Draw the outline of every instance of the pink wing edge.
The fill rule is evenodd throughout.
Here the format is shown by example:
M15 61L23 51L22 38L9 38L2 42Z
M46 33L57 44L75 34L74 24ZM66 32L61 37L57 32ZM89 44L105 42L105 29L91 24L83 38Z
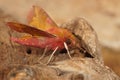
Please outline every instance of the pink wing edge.
M57 46L59 50L60 50L64 48L63 41L57 38L52 38L40 39L33 37L25 39L15 38L12 37L9 39L19 44L28 46L35 47L43 49L46 47L48 47L49 50L54 50Z

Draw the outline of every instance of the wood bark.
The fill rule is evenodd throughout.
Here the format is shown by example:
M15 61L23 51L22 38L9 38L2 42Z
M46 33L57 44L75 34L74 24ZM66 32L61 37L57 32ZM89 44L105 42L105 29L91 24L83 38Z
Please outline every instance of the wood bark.
M81 44L89 54L91 54L93 57L88 56L88 54L85 55L84 50L83 52L78 50L72 50L72 52L69 48L72 58L72 60L70 59L66 53L64 53L56 52L51 61L48 65L45 64L48 60L52 51L47 52L44 58L40 59L44 50L36 48L25 46L19 45L15 43L10 41L9 38L12 36L19 36L20 34L13 31L8 28L5 24L8 21L14 20L13 17L3 13L1 13L2 17L0 17L0 62L0 80L120 80L120 77L115 74L109 67L105 66L101 55L99 42L97 37L96 33L90 24L85 20L81 18L77 18L69 22L63 24L60 26L68 29L74 33L79 40L80 42L77 44Z

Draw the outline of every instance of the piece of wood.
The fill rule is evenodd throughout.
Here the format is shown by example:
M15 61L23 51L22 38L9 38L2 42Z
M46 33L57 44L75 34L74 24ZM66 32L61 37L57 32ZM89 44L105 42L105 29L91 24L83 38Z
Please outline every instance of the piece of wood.
M120 80L119 76L116 75L111 69L104 65L101 54L99 49L99 43L97 39L95 31L92 28L84 19L80 18L78 18L70 22L66 23L63 25L62 26L69 29L78 37L81 37L78 39L81 39L79 44L82 44L84 48L94 56L94 58L89 57L85 55L81 56L85 52L80 52L77 49L70 51L72 57L72 61L71 58L70 60L67 54L57 52L53 58L51 60L50 64L46 65L45 64L48 60L52 51L50 51L46 53L44 58L40 60L39 59L44 51L37 48L30 47L24 46L19 45L9 41L9 37L14 35L18 36L19 35L14 32L13 32L4 25L4 21L5 22L12 18L10 17L5 19L0 19L1 20L2 20L2 23L0 23L0 47L0 80L44 80ZM83 41L83 43L80 42Z

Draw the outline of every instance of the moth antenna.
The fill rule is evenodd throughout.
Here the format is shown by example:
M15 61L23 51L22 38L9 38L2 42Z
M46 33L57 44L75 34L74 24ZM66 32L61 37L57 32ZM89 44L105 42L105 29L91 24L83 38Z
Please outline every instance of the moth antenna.
M49 63L51 60L56 51L57 51L58 47L56 47L54 51L52 53L49 59L46 64L50 64Z
M67 44L64 42L65 49L67 50L67 53L70 59L72 59L72 58L69 51Z
M39 61L44 58L45 55L47 51L47 47L46 46L42 55L39 59L38 61Z

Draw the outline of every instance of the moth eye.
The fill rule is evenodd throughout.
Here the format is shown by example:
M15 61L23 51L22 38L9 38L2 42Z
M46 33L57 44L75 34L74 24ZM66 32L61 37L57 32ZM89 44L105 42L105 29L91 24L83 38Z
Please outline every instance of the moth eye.
M67 45L71 44L71 40L69 39L68 39L65 41Z

